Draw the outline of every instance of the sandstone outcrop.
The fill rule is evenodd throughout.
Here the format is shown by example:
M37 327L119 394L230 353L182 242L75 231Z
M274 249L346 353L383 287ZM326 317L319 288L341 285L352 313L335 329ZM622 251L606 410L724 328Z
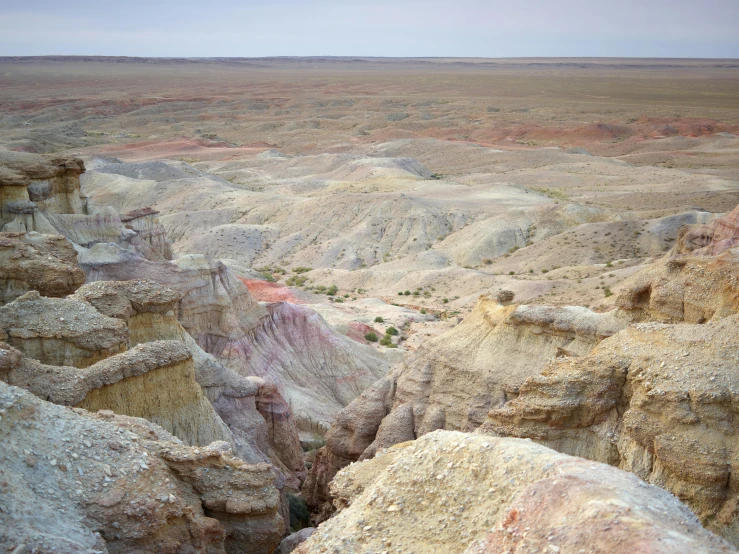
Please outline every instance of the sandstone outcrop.
M645 321L701 323L739 312L739 254L728 251L717 257L698 256L693 253L682 256L666 258L651 268L639 273L626 281L622 286L615 304L634 321Z
M15 226L22 226L29 230L36 230L36 217L39 211L48 211L63 214L86 213L86 199L80 195L80 174L85 171L83 162L76 158L46 158L38 155L1 150L0 155L0 227L15 222Z
M11 301L31 290L35 290L44 296L55 297L63 297L73 292L85 282L85 274L77 264L77 254L72 244L62 236L54 235L46 235L33 232L29 233L0 233L0 305Z
M482 297L470 316L452 330L431 340L364 392L341 412L326 435L326 452L317 457L303 490L309 504L315 509L327 501L327 484L337 469L355 460L370 458L379 449L419 437L437 429L472 431L483 423L489 410L517 396L520 387L527 378L537 374L552 357L560 355L586 355L603 339L623 328L625 324L611 313L599 314L582 307L504 306L487 297Z
M217 415L195 380L194 369L190 353L182 343L174 341L160 341L143 344L84 368L48 365L28 358L19 358L17 363L4 370L0 366L0 379L12 385L20 386L42 398L57 404L81 407L90 411L109 410L119 414L145 418L159 425L188 444L203 446L219 440L234 444L230 431ZM0 342L0 353L12 348ZM22 355L19 350L5 357Z
M519 396L500 408L492 410L480 432L504 436L527 437L559 451L614 465L673 492L697 514L706 526L735 544L739 544L739 497L732 468L739 454L739 443L735 434L739 372L739 314L702 324L675 324L641 323L633 325L601 343L590 356L554 361L541 375L530 378L521 388Z
M42 298L37 291L30 291L12 302L0 307L0 340L22 351L24 355L50 365L65 365L83 368L127 349L128 341L128 332L124 322L104 315L87 303L65 298Z
M280 410L292 410L298 429L308 434L325 432L338 412L387 371L388 361L371 347L359 344L333 330L319 314L307 307L288 303L260 304L253 299L245 285L223 264L199 255L184 256L171 263L156 263L136 257L114 245L99 244L80 255L80 262L90 281L125 281L131 279L150 279L179 292L182 297L177 306L177 316L181 324L202 349L241 376L256 376L276 385L285 402ZM271 404L278 398L271 393Z
M200 348L177 320L183 298L182 294L150 280L130 281L99 281L82 286L72 298L92 304L100 313L125 321L129 334L129 346L157 341L177 341L181 349L186 348L192 357L195 369L193 377L203 389L206 396L230 430L219 439L235 442L237 454L251 463L270 460L287 473L290 486L297 488L304 472L301 447L290 408L274 386L259 378L241 376L223 366L220 362Z
M164 237L164 230L153 215L157 212L144 209L125 218L128 225L124 225L117 212L111 207L95 208L81 192L80 176L85 170L82 160L75 158L49 158L33 154L0 151L0 231L13 232L36 232L64 236L77 245L88 248L96 244L114 243L147 259L160 260L171 258L171 253Z
M270 554L278 544L285 530L275 472L268 464L248 465L231 455L227 443L215 442L203 448L187 447L159 427L145 420L102 412L97 415L44 402L24 390L0 382L0 401L3 411L0 427L3 445L0 450L3 508L0 512L0 547L10 552L108 553L125 552L160 553L216 553Z
M739 246L739 204L734 210L710 224L686 226L680 231L674 253L680 254L691 253L695 255L717 255L725 251Z
M157 218L158 212L148 207L130 212L121 216L121 222L128 228L136 231L139 237L148 243L161 255L163 259L169 260L173 259L172 251L166 235L166 231Z
M702 528L695 515L668 492L647 484L632 474L604 465L564 455L529 441L496 438L438 430L410 443L397 445L373 459L351 465L338 474L330 489L340 513L320 526L295 552L306 554L337 552L368 553L388 552L492 554L504 552L529 553L548 552L570 554L582 552L697 553L728 553L736 551L731 545Z

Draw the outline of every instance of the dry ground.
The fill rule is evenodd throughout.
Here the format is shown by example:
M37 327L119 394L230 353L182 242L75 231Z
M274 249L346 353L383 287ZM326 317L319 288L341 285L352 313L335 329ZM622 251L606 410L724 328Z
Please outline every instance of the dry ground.
M605 309L622 279L669 250L681 225L709 220L739 202L739 60L529 59L525 60L352 58L181 60L106 58L0 58L0 146L18 150L82 154L89 164L84 189L98 205L112 205L124 211L152 204L158 210L178 253L205 252L227 260L244 278L255 279L255 267L302 291L277 296L314 304L336 325L355 330L373 326L373 316L383 314L402 328L412 346L463 317L479 294L511 289L521 301L582 304ZM421 309L446 319L442 325L418 316ZM324 293L332 284L339 289L333 298Z

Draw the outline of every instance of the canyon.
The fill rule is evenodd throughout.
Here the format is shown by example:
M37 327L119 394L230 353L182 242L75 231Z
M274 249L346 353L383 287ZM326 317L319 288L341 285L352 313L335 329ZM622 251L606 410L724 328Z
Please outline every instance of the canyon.
M0 59L0 440L0 546L11 552L181 552L270 554L337 552L735 552L739 544L739 512L733 476L739 312L739 105L737 67L732 60L498 60L293 58L212 60L44 57Z

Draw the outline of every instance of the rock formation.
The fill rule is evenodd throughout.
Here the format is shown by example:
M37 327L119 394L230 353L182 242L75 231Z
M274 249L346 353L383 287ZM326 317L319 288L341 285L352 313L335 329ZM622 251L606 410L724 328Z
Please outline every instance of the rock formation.
M172 251L166 236L166 232L159 222L156 216L160 213L148 207L127 213L121 216L121 222L128 228L136 231L139 236L153 247L161 255L163 259L169 260L173 259Z
M77 254L72 244L62 236L54 235L44 235L34 232L20 233L0 233L0 305L12 301L29 291L34 290L47 297L62 297L72 293L85 282L85 274L77 264Z
M327 501L327 484L338 469L355 460L370 458L379 449L419 437L436 429L472 431L482 424L489 410L517 396L520 387L528 377L538 374L548 360L557 355L586 355L604 338L620 330L626 324L610 313L598 314L582 307L504 306L489 298L482 297L470 316L452 330L431 340L363 393L338 415L335 423L326 435L326 450L317 456L303 490L309 503L316 509Z
M704 529L692 512L664 490L647 484L632 474L604 465L564 455L529 441L496 438L438 430L410 443L398 445L372 459L351 465L339 473L330 488L340 513L320 526L295 552L302 554L337 552L369 553L388 552L492 554L506 552L558 552L565 554L582 552L697 553L733 553L736 549Z
M639 273L624 283L615 304L634 321L648 321L701 323L739 312L739 255L728 251L717 257L698 256L693 253L683 256L665 258L651 268Z
M181 324L201 348L238 374L244 376L257 376L278 387L279 394L285 398L281 411L292 410L299 429L308 434L325 432L339 411L387 371L388 361L372 348L355 342L331 329L319 314L307 307L288 303L259 304L253 298L244 284L223 264L198 255L183 256L171 263L156 263L135 256L113 245L98 245L80 255L80 264L91 281L119 281L147 278L178 291L182 297L177 306L177 316ZM273 404L277 397L270 392Z
M80 176L85 170L83 162L76 158L45 158L34 154L0 151L0 231L13 232L37 232L47 234L62 235L80 247L90 247L96 244L112 243L152 260L168 259L172 255L162 242L163 228L144 210L140 215L134 214L128 221L142 219L125 227L116 211L108 206L97 210L81 192Z
M675 249L675 253L682 254L691 252L696 255L717 255L739 245L739 204L734 210L712 223L701 225L690 225L681 229Z
M492 410L480 431L502 436L528 437L559 451L618 466L672 492L693 509L707 527L735 543L739 543L739 496L731 468L739 452L734 425L739 374L739 314L699 325L643 323L633 325L601 343L590 356L554 361L542 374L531 378L521 387L520 395L502 407Z
M24 355L50 365L65 365L84 368L112 355L122 352L128 348L128 333L124 322L102 314L89 304L71 299L41 297L37 291L31 291L10 303L0 307L0 340L22 351Z
M277 546L286 526L280 512L280 496L275 484L278 476L268 464L248 465L231 454L227 443L215 442L203 448L187 447L159 427L143 419L120 416L106 410L97 415L44 402L24 390L0 382L0 402L3 412L0 424L3 446L0 450L3 508L0 512L0 547L8 551L76 553L111 552L173 553L177 552L267 554Z
M80 195L80 183L79 176L85 169L81 160L74 158L46 158L36 155L2 150L0 154L0 228L7 227L3 230L17 231L22 230L48 232L48 223L40 212L45 211L63 214L85 214L87 207L86 199Z

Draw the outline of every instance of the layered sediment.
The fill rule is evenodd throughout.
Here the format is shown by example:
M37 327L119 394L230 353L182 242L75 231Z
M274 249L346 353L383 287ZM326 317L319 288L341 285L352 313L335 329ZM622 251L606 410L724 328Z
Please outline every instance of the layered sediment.
M87 553L110 552L175 553L179 552L264 554L272 551L279 543L286 526L281 514L276 472L267 464L248 465L233 456L227 443L215 442L201 449L185 446L169 433L146 420L117 415L107 410L95 415L42 401L25 390L0 383L0 402L4 411L0 426L4 446L0 451L0 476L3 480L3 508L0 512L0 546L10 550L22 548L33 552Z

